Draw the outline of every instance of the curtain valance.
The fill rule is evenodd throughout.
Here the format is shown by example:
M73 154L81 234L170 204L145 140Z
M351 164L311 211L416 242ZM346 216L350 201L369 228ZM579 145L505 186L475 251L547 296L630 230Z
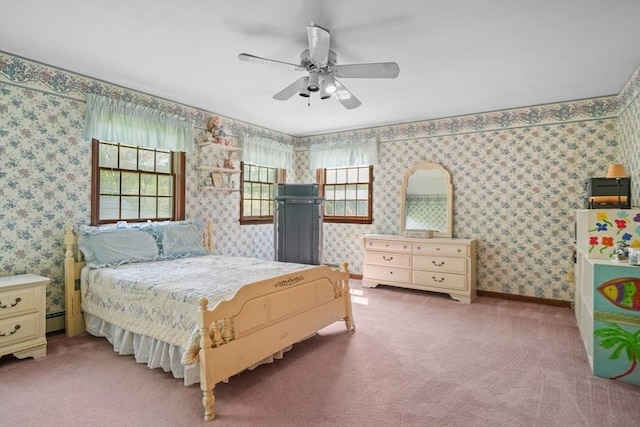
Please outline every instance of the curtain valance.
M89 140L93 138L125 144L153 148L166 149L176 151L192 152L194 147L193 124L185 118L148 107L89 93L87 97L87 110L85 118L84 137Z
M284 169L292 169L292 157L293 147L289 145L266 138L260 137L244 137L243 142L243 160L246 162L266 166Z
M378 144L376 138L359 142L345 142L311 145L310 150L310 169L313 170L322 168L354 166L373 165L378 164Z

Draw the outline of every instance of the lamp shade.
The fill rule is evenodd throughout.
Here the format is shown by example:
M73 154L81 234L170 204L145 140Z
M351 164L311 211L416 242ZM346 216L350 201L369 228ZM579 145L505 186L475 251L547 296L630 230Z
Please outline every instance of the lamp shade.
M628 175L624 165L620 164L612 164L608 166L606 178L621 178L628 177Z

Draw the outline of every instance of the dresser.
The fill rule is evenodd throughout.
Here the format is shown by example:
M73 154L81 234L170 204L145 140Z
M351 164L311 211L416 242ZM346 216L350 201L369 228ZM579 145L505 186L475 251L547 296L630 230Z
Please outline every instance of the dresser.
M366 287L375 287L380 284L445 293L449 294L453 299L469 304L476 298L476 267L477 241L473 239L451 238L417 238L394 235L366 234L364 238L364 260L362 284Z
M576 252L575 285L575 315L590 367L594 375L640 386L640 368L636 367L637 362L628 351L633 349L634 338L640 334L640 266L630 265L627 259L616 261L614 243L624 239L630 242L640 242L640 229L638 225L640 217L640 209L592 209L575 211Z
M46 286L51 280L41 276L30 274L23 274L14 276L0 277L0 355L12 354L18 358L32 357L37 358L46 356L45 317L46 293Z

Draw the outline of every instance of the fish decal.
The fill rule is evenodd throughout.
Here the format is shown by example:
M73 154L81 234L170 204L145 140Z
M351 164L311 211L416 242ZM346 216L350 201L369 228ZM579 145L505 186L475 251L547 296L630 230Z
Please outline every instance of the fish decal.
M606 282L597 287L598 292L606 299L616 306L627 310L640 311L640 278L625 277L623 278L617 278Z

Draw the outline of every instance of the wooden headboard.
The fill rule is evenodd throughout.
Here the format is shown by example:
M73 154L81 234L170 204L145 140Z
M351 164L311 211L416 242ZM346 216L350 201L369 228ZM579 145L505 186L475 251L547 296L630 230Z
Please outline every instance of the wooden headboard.
M65 231L64 242L65 246L64 271L65 299L65 324L66 336L71 337L83 333L85 329L84 317L82 313L81 306L80 276L82 268L85 266L84 257L77 245L77 235L75 235L72 226L66 226ZM211 221L207 220L204 227L202 239L204 247L210 252L213 252L213 226Z

